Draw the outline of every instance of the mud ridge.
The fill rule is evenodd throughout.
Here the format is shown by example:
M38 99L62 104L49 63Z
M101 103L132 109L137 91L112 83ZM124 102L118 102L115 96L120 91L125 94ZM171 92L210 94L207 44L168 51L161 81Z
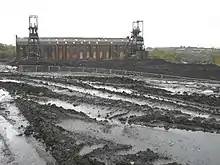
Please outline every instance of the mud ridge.
M130 146L109 143L102 148L105 152L99 153L95 153L98 149L94 151L89 154L82 156L78 154L82 148L82 147L86 145L85 143L78 143L78 141L75 137L73 132L70 132L55 124L58 120L58 118L62 118L66 115L61 115L60 112L62 108L57 107L52 105L44 106L38 104L28 100L19 98L15 100L16 105L21 111L23 115L27 118L31 125L25 131L30 133L25 135L29 136L33 133L33 136L37 139L41 141L46 144L46 149L51 152L51 153L56 160L58 165L71 165L69 164L84 165L86 164L91 165L105 165L105 162L109 162L110 164L130 163L131 160L133 160L135 164L139 165L140 164L151 164L152 161L162 158L161 156L157 154L150 150L149 150L135 154L131 154L126 156L114 155L117 151L130 149ZM109 157L103 162L99 161L102 160L101 157ZM52 117L50 113L51 109L54 115ZM115 158L113 160L109 159L111 157ZM77 114L79 115L86 116L79 113ZM68 113L63 111L62 114ZM43 107L47 108L49 109L44 109ZM72 113L77 113L76 111ZM140 155L137 157L136 155Z
M127 113L110 116L106 116L106 119L110 119L117 118L123 123L128 120L130 124L132 123L136 124L140 124L152 127L162 126L166 129L172 128L176 128L196 131L213 132L220 133L220 123L214 118L207 118L209 119L198 117L193 118L189 115L183 113L179 111L175 111L155 108L152 108L146 105L142 106L135 104L130 104L128 102L126 106L121 104L120 109L129 109L129 111L134 111L139 112L137 111L145 112L145 115L141 116L133 116L124 118L123 116L127 114ZM62 96L57 94L46 88L42 87L34 87L26 84L10 83L5 83L1 82L0 84L4 87L11 91L12 94L17 93L15 94L25 95L30 94L28 95L44 96L58 98L62 97L63 100L67 99L71 102L78 100L77 97ZM93 99L80 98L85 102L91 103L95 104ZM51 113L50 118L56 118L56 114L53 113L52 108L50 112ZM60 112L58 115L62 116L63 118L67 117L62 115L67 113L67 109L64 113ZM99 100L98 104L103 106L104 99L100 102ZM116 105L118 106L119 101L115 101ZM72 111L68 112L72 113ZM113 101L110 102L113 103ZM70 115L76 115L72 114Z

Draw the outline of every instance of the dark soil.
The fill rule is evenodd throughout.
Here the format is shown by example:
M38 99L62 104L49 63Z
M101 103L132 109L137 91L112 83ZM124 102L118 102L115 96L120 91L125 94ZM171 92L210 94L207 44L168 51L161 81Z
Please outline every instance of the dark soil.
M220 71L220 67L213 65L190 64L175 64L166 62L162 60L153 60L147 59L149 60L138 60L140 61L134 60L122 60L102 61L82 61L74 62L71 66L91 67L100 68L119 69L123 69L131 71L149 72L154 73L165 74L181 76L197 78L211 79L220 80L220 75L218 74Z
M158 123L162 123L164 128L168 130L168 129L173 128L177 128L181 129L197 131L199 130L205 132L215 132L220 133L220 122L217 122L216 119L212 118L206 119L207 118L196 117L192 118L192 119L184 115L174 115L174 113L170 112L162 113L158 111L158 112L149 113L149 114L142 116L137 116L139 117L133 116L131 117L128 122L130 123L141 124L148 126L153 126L158 127Z
M84 67L103 68L112 69L116 69L132 71L145 72L164 74L180 76L207 79L220 80L220 75L218 74L220 71L220 67L210 64L202 65L204 64L176 64L167 62L163 60L158 60L146 59L144 60L108 60L104 61L92 60L64 61L27 61L13 62L9 64L14 65L19 65L17 64L29 65L54 65L63 66Z
M30 85L26 84L22 84L10 82L0 82L0 86L8 90L12 94L20 95L24 95L28 97L35 96L53 98L60 99L64 101L68 101L72 103L88 103L94 105L113 107L126 110L127 112L123 114L114 115L106 116L106 119L110 119L117 118L124 124L128 119L129 123L142 124L148 126L155 127L159 125L164 127L166 129L172 128L176 128L196 131L201 130L207 132L215 132L220 133L220 123L213 118L205 119L207 118L195 117L193 118L189 115L183 113L179 111L170 111L163 109L153 108L143 104L143 106L127 102L101 98L92 96L90 98L88 93L86 97L71 96L63 95L52 92L50 89L43 87L34 87ZM212 105L218 102L217 98L208 96L201 96L203 97L197 95L193 96L188 96L188 98L184 95L170 95L164 90L153 88L146 86L141 86L138 84L139 82L134 81L133 84L125 86L132 89L144 94L154 94L160 96L165 96L173 98L176 96L181 100L187 100L204 104L210 103ZM57 109L56 112L53 112L53 105L52 109L46 108L51 113L50 117L46 116L41 116L50 119L52 118L58 122L60 118L64 119L72 115L77 115L73 111L69 111L65 110L65 114L62 109ZM98 89L101 91L124 96L138 99L142 99L156 102L167 103L167 102L162 100L145 98L145 97L141 95L139 96L131 94L116 92L109 91L105 89ZM73 79L61 79L57 78L52 82L58 82L64 84L69 84L73 85L80 86L87 89L95 89L95 88L87 84L81 82L77 82ZM133 116L129 118L123 116L133 111L139 112L143 112L147 115L139 116ZM218 109L208 112L213 115L219 114ZM114 80L117 82L118 78L114 78L110 78L110 82ZM48 78L43 78L43 80L47 80L51 81L54 79ZM119 78L119 79L121 83L125 83L123 79ZM108 81L108 78L104 78L103 82L104 81ZM202 112L203 112L203 109L195 109ZM40 109L45 109L43 105ZM85 77L82 79L86 80Z
M54 125L53 122L54 122L57 116L55 115L56 117L51 116L48 111L43 110L41 109L35 104L26 100L21 99L17 99L16 101L16 105L21 111L25 118L30 122L31 126L35 132L34 137L39 140L43 141L46 145L46 149L50 151L56 160L58 164L75 164L75 161L68 160L73 156L74 157L80 150L82 146L77 146L76 143L75 139L74 139L67 135L72 133L66 131L60 127Z
M73 119L71 114L77 115L85 118L87 115L80 113L74 111L71 113L59 107L54 106L40 105L34 102L19 98L15 100L16 105L21 111L25 118L29 121L31 125L27 127L24 133L27 137L33 134L33 136L37 139L41 141L46 144L46 149L50 152L56 160L58 165L105 165L105 163L103 162L114 162L118 164L128 164L132 160L136 165L145 164L153 164L149 162L159 159L163 157L154 152L149 149L147 151L123 156L111 155L121 150L126 150L130 149L130 146L114 144L110 142L101 149L93 152L84 156L78 155L79 151L87 144L86 140L90 141L93 139L85 139L84 143L79 144L75 134L71 132L65 130L61 127L54 124L58 122L58 120L64 118L62 117L68 118L68 117ZM100 161L100 157L106 157L105 161ZM99 143L104 143L100 141ZM98 143L98 140L95 141Z
M162 96L173 99L171 98L179 99L185 101L193 102L206 105L213 106L220 106L220 98L217 97L212 95L208 96L201 94L194 93L190 95L186 93L182 95L178 94L171 94L171 92L161 89L155 88L144 82L139 80L135 80L125 77L104 77L84 76L80 76L70 77L68 76L64 78L37 78L38 80L40 79L46 81L54 82L72 85L80 87L87 89L92 89L96 90L97 89L91 86L92 85L84 84L86 83L75 81L77 80L95 82L100 82L101 86L109 83L115 84L115 88L120 87L131 89L140 94L140 96L129 94L109 91L102 88L99 88L99 90L105 92L107 91L108 93L122 95L131 97L135 98L150 99L148 98L144 98L143 95L146 94L146 95L150 94L151 95Z
M76 81L77 79L80 80L86 81L97 82L101 85L106 85L106 83L112 83L115 88L120 87L121 87L133 90L133 94L129 94L121 92L115 92L107 90L103 88L99 88L98 90L103 92L107 92L111 94L115 94L133 98L140 99L148 100L154 102L162 102L166 103L168 102L162 100L158 101L158 99L147 98L143 96L146 95L152 95L161 97L161 96L166 98L175 99L185 102L185 101L193 103L197 103L202 104L206 106L220 106L220 98L217 97L212 95L208 96L201 94L194 93L190 95L188 93L180 94L171 94L171 92L161 89L155 88L144 82L139 80L133 80L129 78L125 77L101 77L81 76L77 76L73 78L66 77L64 78L39 78L46 81L48 81L60 83L72 85L80 87L87 89L90 89L97 90L97 89L88 84L81 82ZM214 110L212 111L210 107L210 113L212 112L213 115L217 115L220 114L220 111ZM134 94L136 93L140 94L138 95ZM130 83L125 83L128 82Z
M102 133L111 135L115 123L111 123L111 121L120 121L122 126L130 127L129 124L136 124L151 127L161 127L167 130L174 128L185 130L201 131L214 133L215 132L220 133L220 122L216 116L204 118L200 117L196 117L186 112L181 112L180 108L192 112L205 112L209 115L220 115L220 110L219 108L220 102L219 97L202 95L194 93L190 95L186 93L182 94L173 94L165 90L156 88L140 80L134 80L127 77L96 77L92 76L54 77L48 77L29 75L24 76L21 74L2 74L1 78L5 78L24 81L26 83L0 82L0 89L4 88L13 96L17 96L15 99L15 104L30 124L23 133L26 136L33 136L37 139L45 144L47 151L51 153L59 165L77 164L100 165L108 164L127 165L133 163L136 165L151 165L158 160L166 160L170 161L170 159L155 152L149 149L132 154L127 154L133 149L131 145L118 144L110 140L109 141L83 132L66 131L65 127L57 126L64 120L80 120L84 123L88 123L92 125L88 129L91 134L93 131L93 124L97 124L101 127L98 131ZM76 107L80 104L85 104L93 107L95 112L103 110L103 114L100 113L98 117L102 116L104 121L100 121L91 118L82 112L78 112L73 109L66 109L49 104L45 105L38 104L38 101L47 101L57 99L61 101L68 102ZM70 85L84 89L98 90L111 96L120 96L123 100L113 100L113 97L105 98L100 97L86 93L82 93L70 90L65 85ZM126 88L132 90L132 94L110 91L106 89L97 89L84 81L92 82L96 84L107 85L117 88ZM83 147L88 146L96 145L103 144L103 146L88 153L83 156L79 154ZM140 105L131 101L124 101L123 98L128 98L131 100L142 101L155 104ZM29 82L44 86L42 87L34 86L27 84ZM53 89L65 91L62 94L56 93ZM62 84L64 87L57 87L56 84ZM47 81L55 83L55 85L50 85ZM149 98L144 95L154 96L154 98ZM176 163L169 163L169 165L179 165ZM122 151L125 155L118 154ZM66 95L67 92L72 95ZM173 109L168 106L173 106Z

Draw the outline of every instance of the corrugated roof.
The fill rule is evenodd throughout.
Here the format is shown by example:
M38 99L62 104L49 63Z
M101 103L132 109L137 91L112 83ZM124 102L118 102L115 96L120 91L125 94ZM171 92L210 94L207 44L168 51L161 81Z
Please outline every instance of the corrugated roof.
M41 37L40 39L40 43L43 44L105 44L107 45L112 44L123 45L127 44L128 41L129 43L129 39L125 38L93 38L75 37ZM28 42L28 38L26 37L24 38L17 38L17 44L27 44Z

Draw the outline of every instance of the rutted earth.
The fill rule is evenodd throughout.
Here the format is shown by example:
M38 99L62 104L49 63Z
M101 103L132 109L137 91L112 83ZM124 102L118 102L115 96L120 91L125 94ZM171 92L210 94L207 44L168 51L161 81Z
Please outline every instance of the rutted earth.
M219 164L220 159L218 155L220 148L220 102L219 93L220 85L216 83L212 82L170 80L150 78L114 76L75 75L55 74L37 74L1 73L0 84L0 164L20 164L24 165L34 164L38 165L45 164L72 165L72 164L101 165L127 165L131 164L138 165L166 165L170 164L215 165Z

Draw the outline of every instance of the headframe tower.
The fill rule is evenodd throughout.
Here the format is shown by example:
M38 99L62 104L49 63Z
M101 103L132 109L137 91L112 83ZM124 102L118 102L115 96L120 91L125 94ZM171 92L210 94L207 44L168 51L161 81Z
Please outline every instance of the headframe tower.
M136 20L138 21L133 21L132 26L131 36L129 37L127 38L129 38L129 42L127 44L126 48L124 52L128 55L129 58L133 55L137 54L137 52L143 52L145 51L144 44L144 37L143 33L144 29L144 22L141 20Z
M36 15L30 15L29 18L29 29L28 27L29 31L28 44L28 58L41 59L40 43L39 39L38 30L38 16Z

